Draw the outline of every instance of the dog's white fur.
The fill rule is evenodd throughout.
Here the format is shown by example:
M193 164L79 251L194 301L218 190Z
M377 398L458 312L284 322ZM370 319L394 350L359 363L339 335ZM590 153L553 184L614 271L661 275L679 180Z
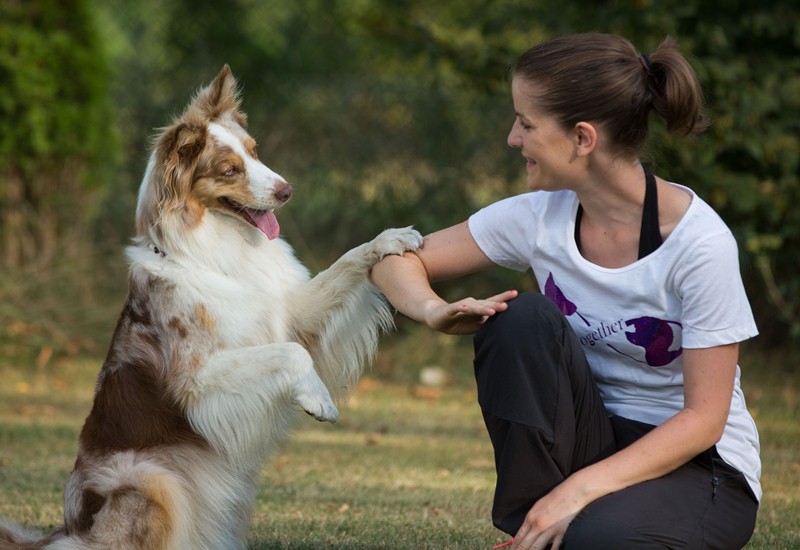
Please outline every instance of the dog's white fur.
M389 229L373 240L348 252L328 269L311 279L288 245L279 238L273 211L290 198L291 186L255 158L255 143L246 133L235 82L227 65L212 83L200 91L180 118L162 132L154 147L140 191L135 244L128 249L131 288L98 382L94 406L81 432L78 457L65 489L65 526L43 540L31 541L0 526L0 549L21 547L59 549L244 549L258 474L267 453L288 435L301 409L323 421L335 422L339 415L330 393L341 394L352 387L374 353L380 331L391 327L391 314L367 273L386 254L400 254L421 246L421 236L411 229Z

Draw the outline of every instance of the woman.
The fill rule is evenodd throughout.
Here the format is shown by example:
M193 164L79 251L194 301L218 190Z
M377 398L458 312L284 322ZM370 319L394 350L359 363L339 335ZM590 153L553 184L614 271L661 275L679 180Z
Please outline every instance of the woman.
M588 34L561 37L528 50L512 70L512 93L516 119L507 140L526 160L528 193L501 201L473 214L468 221L429 235L418 253L387 257L373 269L373 279L400 312L443 333L475 335L475 367L479 401L495 453L497 480L493 510L494 525L513 536L512 548L741 548L751 537L761 494L758 435L739 386L738 343L757 334L739 273L736 243L721 219L692 190L651 175L641 162L651 110L664 119L669 131L689 136L706 128L696 74L669 38L648 56L640 56L627 40L612 35ZM484 270L495 264L522 271L532 267L543 294L510 291L488 298L447 303L431 289L430 282Z

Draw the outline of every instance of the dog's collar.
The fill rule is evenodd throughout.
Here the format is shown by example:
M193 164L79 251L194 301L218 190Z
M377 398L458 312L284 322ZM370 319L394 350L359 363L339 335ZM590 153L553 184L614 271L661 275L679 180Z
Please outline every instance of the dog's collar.
M159 248L154 244L152 243L148 243L148 247L149 247L151 251L163 258L167 256L166 252Z

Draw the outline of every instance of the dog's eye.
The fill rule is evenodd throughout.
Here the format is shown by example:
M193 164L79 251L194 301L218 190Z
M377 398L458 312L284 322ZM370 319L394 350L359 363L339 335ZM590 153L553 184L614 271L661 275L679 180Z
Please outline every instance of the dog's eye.
M223 176L227 177L231 177L236 175L239 171L236 167L229 167L224 173L223 171Z

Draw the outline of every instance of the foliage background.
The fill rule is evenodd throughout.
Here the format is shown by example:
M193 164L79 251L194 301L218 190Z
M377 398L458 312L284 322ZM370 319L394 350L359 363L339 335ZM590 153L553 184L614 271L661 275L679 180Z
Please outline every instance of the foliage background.
M93 378L123 301L126 281L122 249L131 237L137 188L145 167L151 136L184 107L193 92L229 63L244 88L244 105L263 160L294 184L297 196L279 214L284 234L312 270L322 269L345 250L390 226L415 225L425 233L462 220L485 204L525 190L523 163L504 143L513 118L507 68L527 46L562 33L596 31L624 34L645 54L668 34L676 38L702 78L713 125L707 134L691 142L674 141L656 124L649 153L660 175L690 186L715 207L737 236L745 281L762 333L744 352L748 402L762 436L765 496L752 548L796 548L798 539L798 373L800 330L800 181L800 6L794 0L611 0L601 3L528 0L70 0L3 0L0 4L0 380L0 514L39 527L60 521L63 478L71 467L78 428L90 404ZM259 496L257 548L341 548L341 540L409 540L414 548L490 546L498 536L485 522L493 476L490 449L466 384L454 384L440 398L419 390L416 370L431 364L444 366L457 383L469 380L469 341L422 330L401 317L397 334L385 339L371 375L400 383L360 394L336 429L302 431L268 472L279 489ZM497 270L441 286L450 296L487 295L509 287L532 288L531 276ZM350 516L339 500L320 500L320 480L313 476L338 461L364 468L330 486L326 498L350 501ZM391 484L411 477L429 492ZM309 442L325 437L326 453L309 451ZM326 515L308 504L313 500L335 508ZM412 440L410 452L399 455L394 444Z
M0 222L0 324L6 353L40 364L61 353L102 353L124 295L125 275L121 248L131 236L136 192L152 134L181 110L197 87L211 80L224 63L229 63L243 86L245 107L263 159L296 186L296 197L280 214L284 234L310 268L319 270L345 250L389 226L412 225L426 233L462 220L487 203L525 190L523 165L504 140L513 119L507 74L516 57L530 45L561 33L595 31L624 34L645 54L667 35L675 37L702 77L713 127L705 136L690 142L674 140L656 125L650 153L660 175L692 187L718 210L739 239L744 277L762 332L761 345L796 344L800 335L800 222L798 172L800 161L800 7L792 1L614 0L603 3L554 3L537 0L294 0L211 0L6 0L0 8ZM490 294L508 287L527 288L534 284L529 276L500 270L443 286L442 292L453 296ZM399 339L416 331L410 323L400 320Z

